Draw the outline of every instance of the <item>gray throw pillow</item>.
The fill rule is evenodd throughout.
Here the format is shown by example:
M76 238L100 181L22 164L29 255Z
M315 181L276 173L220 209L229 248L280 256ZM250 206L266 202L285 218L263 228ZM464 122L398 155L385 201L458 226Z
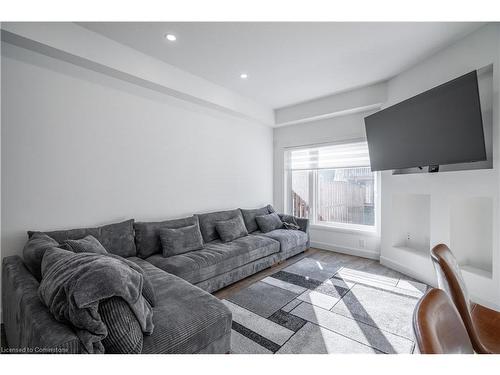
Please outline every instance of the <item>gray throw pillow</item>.
M203 238L204 242L210 242L220 238L216 229L216 222L221 221L228 220L242 215L240 209L235 209L233 210L221 211L215 212L211 212L197 215L199 222L200 228Z
M102 341L106 353L123 354L137 354L141 353L143 345L143 333L139 323L134 313L124 299L120 297L112 297L99 303L98 311L104 324L106 325L108 331L107 335Z
M165 228L176 229L192 225L198 225L198 218L194 216L183 218L175 219L158 222L134 222L136 247L138 257L145 259L155 254L162 252L162 247L159 235L160 231Z
M58 242L49 236L41 232L34 232L29 239L25 245L23 249L23 256L24 262L29 271L33 274L39 282L42 278L41 267L43 256L45 252L48 248L56 247L60 246Z
M181 254L192 251L202 249L203 247L203 242L200 230L198 225L191 225L181 228L173 229L165 228L160 231L160 238L163 254L164 257L168 257Z
M245 224L241 216L238 216L232 219L221 221L216 222L216 229L222 242L229 242L241 237L247 236L248 232L245 226Z
M258 230L258 225L255 219L256 216L260 216L269 214L275 212L273 207L270 205L261 208L255 209L241 209L241 211L248 233L251 233Z
M256 217L256 220L261 232L265 233L269 232L273 230L280 229L283 227L283 223L277 213L272 213L270 214Z
M106 255L108 252L102 245L94 236L90 235L78 240L65 240L62 247L75 253L79 253L86 252Z

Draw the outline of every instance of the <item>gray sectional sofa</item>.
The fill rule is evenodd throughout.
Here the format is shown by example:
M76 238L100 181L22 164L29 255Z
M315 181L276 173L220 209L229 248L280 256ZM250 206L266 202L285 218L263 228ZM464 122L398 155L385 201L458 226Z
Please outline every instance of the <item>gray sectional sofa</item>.
M142 353L226 353L230 352L231 312L211 293L306 250L309 246L308 220L280 215L283 221L291 220L299 226L301 230L276 229L266 233L261 233L255 217L275 212L271 205L258 209L239 209L199 214L187 218L157 222L139 222L129 221L98 228L88 228L45 233L60 243L66 239L78 239L90 234L97 238L109 252L123 257L139 265L150 279L156 294L156 303L153 310L154 333L144 337ZM30 263L18 256L3 258L2 271L2 300L4 325L9 348L18 348L22 351L34 349L43 352L80 353L84 351L75 333L69 325L55 320L38 295L39 278ZM159 234L162 228L181 228L198 223L203 240L203 248L172 256L163 257ZM216 231L216 222L241 217L249 234L229 242L223 242Z

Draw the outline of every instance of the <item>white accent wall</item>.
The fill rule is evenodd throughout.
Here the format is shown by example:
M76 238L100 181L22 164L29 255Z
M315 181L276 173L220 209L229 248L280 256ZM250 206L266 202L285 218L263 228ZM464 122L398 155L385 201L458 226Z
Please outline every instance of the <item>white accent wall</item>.
M363 118L370 112L362 112L346 115L351 109L359 112L360 108L383 103L382 108L394 104L473 70L478 70L487 150L493 162L493 169L452 170L458 168L477 168L477 166L442 167L443 172L433 174L423 173L393 175L391 171L379 172L379 216L379 232L371 235L360 232L333 229L313 228L311 232L312 245L320 248L380 259L382 263L432 285L437 284L430 258L430 247L442 242L449 245L459 261L466 282L473 300L500 310L500 243L499 239L500 147L499 101L500 65L500 25L489 24L385 82L385 89L376 92L373 86L296 105L291 108L276 110L276 118L288 122L302 123L274 129L274 203L280 209L284 201L284 183L283 156L285 148L314 144L336 142L365 137ZM327 111L328 106L339 110L339 116L319 121L315 119ZM356 100L345 101L350 95L355 95ZM375 86L381 90L384 86Z
M492 124L492 131L486 132L486 144L492 144L493 169L447 171L434 174L423 173L419 174L393 175L390 171L382 172L381 255L381 262L435 286L436 281L428 250L440 242L450 246L462 268L462 272L472 298L476 301L500 309L500 278L499 209L500 171L499 82L500 30L498 24L489 24L388 81L388 105L393 104L466 73L493 65L493 71L490 75L489 95L481 95L484 122ZM488 89L484 78L480 78L480 91Z
M272 202L272 129L258 122L192 103L150 89L7 43L2 43L2 158L2 257L22 253L27 229L46 230L99 225L132 218L139 220L159 220L185 216L193 213L242 207L258 207Z

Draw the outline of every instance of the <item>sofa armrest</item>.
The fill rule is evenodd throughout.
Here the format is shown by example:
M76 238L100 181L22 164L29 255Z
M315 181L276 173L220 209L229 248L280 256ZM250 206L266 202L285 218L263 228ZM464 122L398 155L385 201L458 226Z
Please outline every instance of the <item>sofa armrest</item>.
M2 310L5 330L9 351L13 353L80 353L84 351L77 336L70 326L56 320L39 298L38 293L39 282L28 270L19 256L10 256L4 258L2 262Z
M278 214L282 221L287 221L290 219L294 219L300 227L300 231L301 230L306 233L309 233L309 219L305 218L296 217L296 216L285 214Z
M306 232L304 233L309 233L309 219L305 218L294 217L300 227L302 231Z

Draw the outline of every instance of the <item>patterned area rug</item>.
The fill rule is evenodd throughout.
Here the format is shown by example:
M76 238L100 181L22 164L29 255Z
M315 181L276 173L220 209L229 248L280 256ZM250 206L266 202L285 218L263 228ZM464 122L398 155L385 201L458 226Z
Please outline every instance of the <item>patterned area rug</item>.
M335 253L322 254L318 256L307 257L259 281L223 300L233 314L231 352L248 354L293 353L412 353L415 347L412 330L412 314L416 303L428 286L381 265L376 261Z

